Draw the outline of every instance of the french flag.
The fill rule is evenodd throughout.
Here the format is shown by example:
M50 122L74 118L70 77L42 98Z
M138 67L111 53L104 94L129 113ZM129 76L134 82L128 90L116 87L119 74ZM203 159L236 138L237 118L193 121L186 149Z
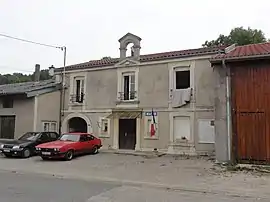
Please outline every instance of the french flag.
M152 107L152 117L151 130L150 131L151 137L155 136L156 130L156 123L153 109Z

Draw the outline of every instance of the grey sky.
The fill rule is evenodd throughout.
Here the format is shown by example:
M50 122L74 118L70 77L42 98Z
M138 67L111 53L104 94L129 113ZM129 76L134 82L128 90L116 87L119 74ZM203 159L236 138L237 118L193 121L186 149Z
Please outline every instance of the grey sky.
M270 37L269 14L270 1L266 0L190 0L186 1L180 0L75 0L0 0L0 33L35 41L60 46L67 45L67 64L81 63L93 59L99 59L105 56L118 57L119 53L118 39L128 32L138 35L142 38L141 50L143 54L200 47L205 40L215 38L221 33L227 34L232 27L241 26L262 29L268 38ZM60 50L29 44L0 37L0 73L15 72L31 73L36 63L40 63L43 70L52 65L58 67L63 65L63 54Z

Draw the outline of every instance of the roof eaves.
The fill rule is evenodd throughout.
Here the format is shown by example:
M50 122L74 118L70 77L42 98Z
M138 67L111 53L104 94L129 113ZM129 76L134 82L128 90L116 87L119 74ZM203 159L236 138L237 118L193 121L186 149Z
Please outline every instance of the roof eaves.
M263 59L270 58L270 54L259 54L257 55L252 55L244 56L228 57L222 57L210 59L210 62L213 64L221 63L223 60L227 62L234 62L248 60L258 60Z
M203 52L199 53L189 54L178 55L167 57L159 57L148 59L150 58L141 58L140 62L142 63L149 62L154 62L164 60L170 60L184 58L190 57L194 57L198 56L199 57L201 56L212 55L216 53L215 51L209 51L207 52ZM113 61L111 62L106 64L88 65L85 64L83 65L78 64L78 65L67 66L66 69L67 70L76 70L92 68L99 68L113 66L116 64L117 64L118 61ZM61 72L63 71L63 67L55 69L55 72Z

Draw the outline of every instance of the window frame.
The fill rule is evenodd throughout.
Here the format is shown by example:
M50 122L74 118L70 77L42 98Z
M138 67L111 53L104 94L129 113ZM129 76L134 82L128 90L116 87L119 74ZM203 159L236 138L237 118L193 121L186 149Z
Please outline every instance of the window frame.
M85 87L85 76L75 76L73 79L73 95L75 96L75 100L74 101L72 100L73 103L83 104L84 103ZM78 90L77 82L80 81L80 86Z
M122 81L121 88L123 95L123 99L121 100L126 101L132 101L136 100L137 93L136 88L136 72L134 71L135 72L131 71L133 72L123 72L122 75ZM125 77L127 77L128 75L129 81L128 88L128 92L125 91ZM126 100L125 97L125 93L128 93L128 97ZM132 81L133 79L133 83ZM133 95L132 93L133 91Z
M178 67L180 68L175 68L173 72L173 90L177 90L188 89L186 88L177 89L176 86L177 81L176 78L177 72L182 72L189 71L189 78L190 76L189 81L189 87L187 88L191 88L191 72L190 68L184 67Z
M110 119L109 119L105 117L100 117L99 120L99 124L98 122L99 126L98 125L99 129L99 137L105 137L109 138L110 136ZM105 123L102 121L106 120L107 122L107 132L105 132L102 130L103 126L102 124Z
M57 130L57 122L55 121L42 121L42 132L57 132L58 128ZM45 124L49 124L49 130L47 131L44 130ZM50 125L55 124L55 131L52 130L52 126Z

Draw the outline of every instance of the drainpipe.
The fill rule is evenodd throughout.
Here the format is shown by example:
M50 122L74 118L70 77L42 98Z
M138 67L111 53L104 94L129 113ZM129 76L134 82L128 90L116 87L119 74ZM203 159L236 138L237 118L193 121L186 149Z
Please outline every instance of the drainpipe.
M226 111L227 125L226 123L227 129L227 139L228 157L228 161L231 161L231 128L231 103L230 88L230 84L229 71L226 66L225 60L223 58L222 62L222 66L226 71Z

